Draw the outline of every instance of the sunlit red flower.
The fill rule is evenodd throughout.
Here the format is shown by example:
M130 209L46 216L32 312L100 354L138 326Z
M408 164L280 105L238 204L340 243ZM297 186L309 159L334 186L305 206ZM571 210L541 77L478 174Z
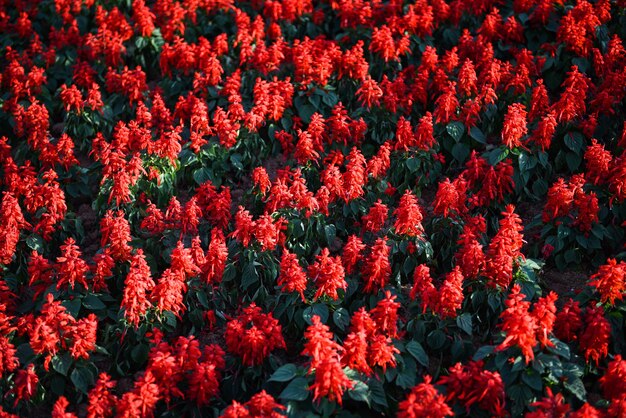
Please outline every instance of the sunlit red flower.
M425 375L423 382L413 387L409 394L398 406L397 418L442 418L453 415L452 409L446 404L444 396L438 392L436 388L431 383L432 379L430 375Z
M305 301L304 291L306 290L308 280L304 269L300 266L297 255L290 252L285 247L281 258L279 275L276 283L281 286L284 292L298 292L300 295L303 302Z
M247 366L254 366L262 364L263 360L273 351L281 348L285 348L285 343L282 333L282 327L271 313L265 314L253 303L249 307L245 308L242 314L229 322L226 327L225 337L228 350L242 358L242 363Z
M316 261L308 267L308 272L309 276L314 282L317 287L315 295L316 299L325 295L334 300L339 299L338 290L347 288L347 283L345 280L345 271L339 256L331 257L328 248L323 248L320 254L316 256Z
M507 307L500 316L501 322L500 327L506 335L505 339L497 346L497 350L506 350L507 348L515 346L520 348L527 364L534 359L534 354L533 349L537 345L536 332L536 319L529 313L531 303L525 300L525 295L521 293L521 287L517 284L515 284L505 303Z

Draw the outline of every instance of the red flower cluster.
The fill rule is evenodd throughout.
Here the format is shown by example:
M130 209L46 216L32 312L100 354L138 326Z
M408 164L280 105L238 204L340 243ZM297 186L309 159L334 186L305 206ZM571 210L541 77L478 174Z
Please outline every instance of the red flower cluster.
M322 397L326 397L330 401L336 401L341 405L344 391L352 387L353 383L345 374L341 366L341 354L344 350L340 345L333 341L333 335L329 330L328 326L321 323L319 316L315 315L311 319L311 324L307 329L304 334L306 341L302 355L308 355L311 359L309 366L309 374L315 372L315 382L309 387L313 394L314 401L319 402Z
M237 318L230 320L227 324L225 334L226 344L229 351L241 357L243 365L250 366L261 365L271 352L277 349L286 348L284 339L282 335L282 327L272 315L263 313L260 307L253 303L242 312Z

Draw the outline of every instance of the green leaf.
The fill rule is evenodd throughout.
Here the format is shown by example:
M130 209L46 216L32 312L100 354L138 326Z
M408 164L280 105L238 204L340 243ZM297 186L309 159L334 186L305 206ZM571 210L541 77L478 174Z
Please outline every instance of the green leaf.
M481 360L494 353L495 347L496 346L491 345L487 345L479 348L474 355L473 358L474 361L478 361Z
M537 159L523 152L519 155L518 161L520 172L524 173L529 171L533 169L537 164Z
M322 303L318 303L313 305L306 308L303 312L303 318L309 325L312 324L311 318L316 315L319 316L322 323L326 323L329 316L329 312L328 307Z
M57 355L52 358L51 362L53 369L64 376L67 376L68 371L72 364L72 358L69 352L65 352L65 353L61 355Z
M197 170L193 173L193 178L195 182L199 185L201 185L205 183L210 180L211 180L211 170L208 168L204 167Z
M563 387L579 399L580 401L585 402L586 400L586 390L584 386L583 381L579 378L570 378L572 379L567 379L563 381Z
M565 146L575 153L577 154L581 153L584 143L583 135L578 132L570 132L565 135L564 140Z
M434 330L427 335L427 340L428 344L432 349L437 350L441 349L444 345L446 341L446 336L444 332L440 330Z
M419 169L421 162L419 159L415 158L408 158L405 163L410 172L413 173L417 171Z
M146 361L147 361L149 353L149 346L146 344L138 344L132 349L131 354L131 358L134 362L138 364L142 364Z
M569 346L565 343L557 339L551 338L550 340L555 346L547 346L547 350L569 361L571 355Z
M467 144L463 143L458 143L453 146L453 147L451 151L452 156L460 163L463 163L468 157L470 153L470 148Z
M279 396L280 399L285 400L303 401L308 398L309 394L307 379L303 377L298 377L291 381L287 387L283 390Z
M65 300L61 303L72 316L76 318L78 315L80 310L81 304L81 299L77 298L76 298L72 300Z
M254 261L250 261L244 268L242 273L242 277L241 286L243 290L247 290L250 286L259 281L259 276L255 266Z
M499 147L494 149L487 154L487 159L489 163L493 166L497 165L498 163L502 161L507 157L509 153L509 148Z
M26 243L28 247L32 250L39 252L43 252L43 247L44 243L42 237L37 234L30 234L26 239Z
M465 128L463 123L458 121L456 121L449 123L446 127L446 129L449 135L457 142L459 142L463 135L464 129Z
M582 159L580 155L576 153L571 152L567 152L565 156L566 162L568 166L569 170L573 172L577 170L580 165L582 161Z
M472 334L472 318L471 314L467 313L463 313L462 315L457 316L456 321L457 326L466 333L471 336Z
M71 372L70 378L76 389L84 394L87 394L89 386L95 382L95 377L89 369L85 367L77 367Z
M406 349L422 366L427 367L429 366L429 358L426 352L420 343L416 341L411 341L406 345Z
M370 391L370 397L372 402L385 408L387 408L388 404L385 390L382 383L376 379L370 379L368 384Z
M335 324L340 330L345 331L346 327L349 325L350 321L350 317L348 311L344 308L338 308L333 314L333 321Z
M470 129L470 137L477 141L478 142L484 144L486 144L486 137L485 135L480 128L479 128L475 126Z
M364 402L369 406L370 404L370 397L369 388L364 382L360 381L354 381L354 385L351 389L347 391L349 397L355 401Z
M537 373L533 371L529 373L522 373L522 381L528 386L534 390L541 392L543 388L543 385L541 377L541 376Z
M275 371L269 379L268 381L285 382L290 380L295 377L297 372L297 367L293 364L289 363L282 366Z
M106 305L96 296L92 294L88 294L90 295L85 296L82 301L82 305L86 308L93 311L94 310L101 310L106 308Z

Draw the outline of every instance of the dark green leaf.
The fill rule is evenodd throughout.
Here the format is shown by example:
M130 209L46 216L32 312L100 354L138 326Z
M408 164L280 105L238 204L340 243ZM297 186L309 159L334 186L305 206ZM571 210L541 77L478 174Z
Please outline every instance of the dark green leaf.
M44 243L42 237L37 234L30 234L26 239L26 243L28 247L32 250L39 252L43 252L43 245Z
M586 400L586 390L584 386L583 381L579 378L565 379L563 383L564 388L577 397L580 401L585 402Z
M370 392L371 401L375 404L382 406L386 408L388 407L388 401L387 403L386 393L382 383L376 379L371 379L368 383L369 388Z
M306 308L303 313L303 318L309 325L312 324L312 317L316 315L320 317L321 322L325 324L328 319L329 313L328 307L322 303L318 303L313 305Z
M529 373L522 373L522 381L528 386L534 390L541 392L543 388L543 385L541 377L538 373L532 371Z
M67 376L67 373L72 364L72 358L69 352L67 352L61 355L57 355L52 358L51 362L53 369L64 376Z
M285 400L303 401L308 398L309 394L307 379L303 377L298 377L291 381L287 387L283 390L279 396L280 399Z
M446 129L449 135L457 142L462 138L464 130L464 126L463 122L455 121L450 123L446 126Z
M363 382L359 381L355 381L353 387L347 392L349 397L354 400L367 403L368 407L370 404L370 395L368 386Z
M486 138L484 134L480 128L473 126L470 130L470 137L477 141L478 142L484 144L486 144Z
M502 147L498 147L489 152L487 155L488 162L493 166L497 165L498 163L502 161L507 157L509 153L509 149L507 148Z
M495 352L494 351L496 346L491 345L487 345L479 348L476 352L473 357L473 360L476 361L481 360Z
M426 352L420 343L416 341L411 341L406 345L406 349L422 366L427 367L429 366L429 358Z
M290 380L295 377L297 372L297 367L293 364L289 363L282 366L275 371L269 379L269 381L285 382Z
M468 157L470 153L470 148L467 144L463 143L458 143L453 146L453 147L451 152L453 156L459 163L463 163Z
M458 327L469 335L471 336L472 334L472 318L471 314L467 313L464 313L456 317L456 323Z
M566 134L564 138L564 142L567 148L568 148L575 153L579 153L582 149L584 142L583 137L580 133L576 132L571 132Z
M333 314L333 321L338 328L343 331L344 331L349 324L350 322L350 317L348 311L344 308L338 308Z
M85 296L82 301L82 305L86 308L93 311L94 310L101 310L106 308L106 305L96 296L92 294L88 294L90 295Z
M427 340L428 344L432 349L437 350L441 349L444 345L446 340L446 336L444 332L440 330L434 330L427 336Z
M88 393L89 386L93 384L95 380L95 377L89 369L85 367L77 367L71 372L70 378L76 389L84 394Z

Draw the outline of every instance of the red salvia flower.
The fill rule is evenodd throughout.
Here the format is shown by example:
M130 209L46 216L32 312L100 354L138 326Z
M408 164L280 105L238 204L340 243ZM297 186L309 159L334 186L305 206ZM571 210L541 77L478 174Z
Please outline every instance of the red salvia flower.
M334 300L340 299L337 290L342 289L347 289L347 283L345 280L345 271L339 256L331 257L328 248L323 248L320 254L316 256L316 261L308 267L308 272L309 276L317 286L317 290L314 297L317 299L323 296L327 296Z
M457 309L461 309L464 298L462 286L464 278L459 267L457 265L451 272L447 274L444 282L439 290L439 300L436 306L435 310L442 319L451 318L455 318Z
M57 289L61 289L69 285L73 290L76 282L78 282L87 290L88 286L86 278L86 273L90 270L87 264L81 257L81 253L79 247L75 243L74 239L70 237L66 239L65 243L60 247L62 256L57 257L56 262L55 269L57 273Z
M477 405L480 409L488 411L492 416L501 417L506 416L504 384L499 373L485 370L483 361L471 361L464 365L458 363L449 369L449 375L441 377L437 383L441 385L446 385L447 389L446 401L455 401L459 403L469 410L473 405Z
M618 353L608 365L608 367L604 375L599 380L605 398L612 400L624 399L626 396L626 361Z
M447 178L444 180L439 182L438 188L433 205L433 212L437 215L441 215L447 218L451 211L459 215L465 213L465 208L463 202L463 197L459 195L459 192L453 183Z
M520 348L527 364L534 359L534 355L533 350L537 343L535 330L537 326L535 317L532 316L529 311L531 303L527 301L524 301L525 297L521 292L521 287L517 284L515 284L505 303L507 307L500 316L502 322L500 327L504 332L506 336L504 340L497 347L498 351L505 350L510 347L516 346Z
M101 243L102 247L109 245L109 254L117 261L123 262L129 260L131 255L132 247L128 244L131 240L130 229L130 225L126 219L122 211L113 212L109 210L100 221Z
M450 407L446 404L444 395L438 393L437 389L431 384L432 379L430 375L425 375L423 382L413 387L406 399L399 403L397 418L443 418L447 416L452 416L453 412Z
M244 405L248 408L249 413L251 417L257 417L277 418L285 416L283 412L286 408L278 403L274 398L264 390L252 396L248 402Z
M256 167L252 172L252 180L254 184L258 189L260 191L261 195L265 195L271 186L271 182L268 174L264 167Z
M319 316L316 315L311 318L312 323L307 329L304 336L307 341L302 354L311 357L309 373L312 373L315 369L315 382L309 387L313 391L314 401L319 401L321 397L326 397L331 401L337 401L341 406L343 391L352 387L354 383L344 374L340 361L340 354L344 349L332 340L333 335L327 326L321 323Z
M108 418L113 416L114 408L117 403L117 397L110 391L115 388L116 382L110 378L108 374L103 372L99 376L94 388L90 390L88 397L87 418Z
M36 394L38 385L39 379L35 371L35 367L33 364L29 364L26 369L21 369L17 371L14 380L14 387L7 393L11 393L15 394L15 398L14 407L21 401L27 401L33 397Z
M249 211L242 206L238 206L238 211L235 216L235 228L229 236L234 238L241 242L244 248L247 248L253 236L256 225Z
M228 250L222 229L217 228L213 228L211 232L211 240L205 259L205 263L201 267L203 280L208 284L217 284L221 283L226 264L228 257Z
M273 251L279 243L281 228L283 224L283 218L279 218L275 222L269 213L264 213L256 222L254 234L256 240L260 243L262 251Z
M375 308L371 310L371 315L377 326L379 332L380 332L391 338L396 338L399 336L397 327L398 311L401 306L400 303L396 302L397 296L392 296L390 291L385 291L385 298L381 299Z
M236 318L227 323L225 334L226 344L229 351L241 357L243 365L250 366L260 365L269 354L276 349L285 348L285 343L282 333L282 327L271 313L265 314L253 303L247 308L245 308L243 313Z
M361 85L356 93L360 103L367 107L369 109L376 106L379 106L383 93L377 82L368 75L363 81L362 79Z
M306 301L304 294L307 286L307 277L304 269L300 266L297 255L288 251L286 248L284 248L280 264L280 270L277 281L277 284L281 286L284 292L298 292L300 295L303 302Z
M0 204L0 223L2 227L0 230L0 264L10 264L16 249L19 240L20 230L31 225L25 221L18 201L12 192L3 192L2 202Z
M539 299L535 304L531 313L532 317L533 317L536 330L536 336L542 347L550 347L554 345L548 338L548 335L552 332L556 318L556 308L555 303L558 297L558 295L554 292L550 292L547 296L539 298Z
M396 367L396 361L394 355L401 352L393 345L391 338L381 334L375 334L369 341L368 363L374 366L380 366L385 374L387 366Z
M52 418L77 418L77 415L73 413L67 412L67 407L70 405L68 400L64 396L60 396L55 403L52 408L51 415Z
M487 253L487 260L485 274L489 281L489 285L494 287L499 286L507 288L512 278L513 263L518 259L523 257L521 250L523 243L523 228L521 218L514 212L515 208L513 205L507 205L506 209L502 213L503 217L500 221L500 228L490 243Z
M14 345L10 342L8 338L4 336L0 336L0 376L5 376L5 373L12 373L18 368L20 364L19 360L16 355L17 351Z
M591 276L590 285L595 287L600 294L602 303L610 302L609 303L614 306L615 300L622 300L626 291L626 263L622 261L618 263L615 259L609 258L606 264L600 266L597 273Z
M344 201L349 202L364 195L363 187L365 184L367 179L366 174L366 160L357 147L353 147L347 158L349 161L346 166L346 170L342 177L344 189Z
M422 224L423 217L416 197L408 188L405 193L401 198L398 206L394 213L396 219L394 226L396 233L412 237L420 236L424 231Z
M384 225L387 219L388 213L388 208L380 199L374 203L367 214L362 216L362 221L365 232L378 232Z
M578 303L580 302L569 299L557 314L556 317L553 331L555 336L559 339L565 342L571 342L577 339L577 335L583 324L582 321L582 313Z
M604 310L601 306L595 307L592 306L587 309L584 319L585 326L579 338L579 345L585 356L587 362L593 360L597 365L599 361L607 356L611 332L610 324L604 315Z
M584 157L587 165L585 175L586 179L596 185L597 185L607 182L612 160L612 155L610 151L604 149L604 145L598 144L597 139L592 139L591 144L585 152Z
M560 393L554 395L550 387L546 387L546 397L538 401L531 403L530 406L535 408L535 410L526 414L525 413L525 418L542 418L546 417L557 418L564 418L567 416L570 409L570 405L565 403L563 395Z
M369 293L376 293L385 287L391 274L391 266L389 260L390 248L385 239L382 238L378 238L373 246L369 256L363 266L361 275L365 282L364 292Z
M211 362L199 362L192 371L191 375L189 378L189 388L188 392L190 399L194 400L198 406L208 405L211 399L219 394L219 388L220 374L215 364Z
M151 304L148 298L149 294L155 286L150 270L142 250L140 248L132 258L129 272L126 277L124 284L125 284L122 301L121 302L121 308L125 310L125 317L133 326L138 327L141 316L145 315Z
M362 254L366 246L362 241L357 235L350 235L343 249L342 257L342 262L344 266L346 274L352 274L354 269L357 264L362 258Z
M469 224L464 225L462 234L460 235L458 243L460 247L455 256L456 263L460 268L462 273L465 278L476 278L485 266L485 255L483 251L483 247L478 240L475 233Z
M341 359L343 365L366 375L370 376L372 372L368 359L368 351L371 342L364 331L353 332L348 333L343 345L344 352Z
M502 141L507 147L511 149L519 147L522 147L522 139L527 133L526 115L527 116L524 104L516 103L509 106L504 119L504 124L502 130Z

